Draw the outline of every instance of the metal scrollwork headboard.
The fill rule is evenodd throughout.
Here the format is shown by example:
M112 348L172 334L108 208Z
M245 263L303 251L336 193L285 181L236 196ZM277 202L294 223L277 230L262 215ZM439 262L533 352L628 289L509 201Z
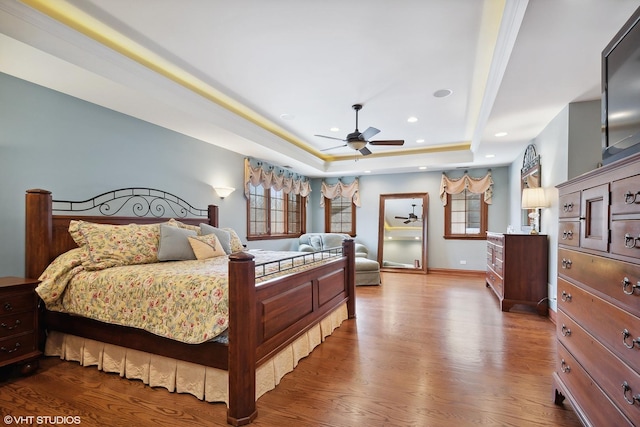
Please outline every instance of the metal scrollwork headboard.
M160 190L138 187L130 187L106 192L87 200L79 201L53 200L53 211L62 212L98 212L105 216L114 216L124 210L138 217L159 217L174 216L180 218L185 218L189 216L207 217L209 210L196 208L184 200L170 193Z

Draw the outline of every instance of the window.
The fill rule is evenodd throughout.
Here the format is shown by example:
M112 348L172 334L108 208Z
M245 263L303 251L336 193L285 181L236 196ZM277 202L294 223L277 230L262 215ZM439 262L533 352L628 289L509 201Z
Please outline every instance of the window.
M338 196L332 199L325 198L325 232L345 233L355 237L356 224L355 207L351 197L346 197Z
M467 190L461 192L456 194L447 194L447 204L445 207L445 238L450 239L486 239L488 207L483 194L473 193Z
M248 203L248 234L247 239L252 240L275 238L287 238L300 236L304 231L306 223L305 198L292 193L286 193L272 189L267 190L261 185L256 186L249 184L250 191Z

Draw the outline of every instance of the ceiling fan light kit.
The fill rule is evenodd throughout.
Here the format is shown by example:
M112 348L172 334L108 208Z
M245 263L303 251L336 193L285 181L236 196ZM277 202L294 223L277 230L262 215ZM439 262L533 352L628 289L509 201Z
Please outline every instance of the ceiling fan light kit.
M368 155L372 153L367 147L367 144L374 145L385 145L400 146L404 144L404 140L385 140L369 141L369 139L379 133L379 129L372 127L368 127L362 134L358 129L358 113L362 108L362 104L355 104L351 107L356 111L356 122L355 131L347 135L346 139L342 139L323 135L313 135L315 136L324 138L338 140L346 143L343 145L328 148L320 151L326 151L347 146L352 149L359 152L364 156Z

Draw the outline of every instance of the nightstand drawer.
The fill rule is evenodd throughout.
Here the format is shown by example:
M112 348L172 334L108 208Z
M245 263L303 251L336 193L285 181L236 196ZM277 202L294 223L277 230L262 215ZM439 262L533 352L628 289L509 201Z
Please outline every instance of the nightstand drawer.
M7 362L20 359L24 356L30 353L37 353L36 342L36 337L34 333L29 333L27 334L19 335L0 340L0 366L2 366L3 362Z
M32 310L28 312L16 313L15 315L1 316L0 319L0 339L2 339L10 336L34 331L35 323L35 316Z
M35 306L35 295L31 289L26 292L17 292L4 294L0 294L0 316L13 314L28 311L33 311Z

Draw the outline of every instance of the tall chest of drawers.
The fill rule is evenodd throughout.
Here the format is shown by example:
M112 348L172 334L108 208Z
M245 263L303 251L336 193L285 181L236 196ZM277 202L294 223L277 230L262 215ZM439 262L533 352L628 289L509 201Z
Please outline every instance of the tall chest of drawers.
M585 425L640 425L640 155L635 155L578 177L558 186L559 194L558 280L557 287L558 310L556 319L558 351L553 379L556 403L560 405L566 396Z
M487 232L487 258L486 281L487 286L491 288L498 298L502 311L508 312L515 306L526 306L536 310L541 315L547 316L547 307L546 298L548 294L548 240L546 235L514 234L506 234L491 232Z

